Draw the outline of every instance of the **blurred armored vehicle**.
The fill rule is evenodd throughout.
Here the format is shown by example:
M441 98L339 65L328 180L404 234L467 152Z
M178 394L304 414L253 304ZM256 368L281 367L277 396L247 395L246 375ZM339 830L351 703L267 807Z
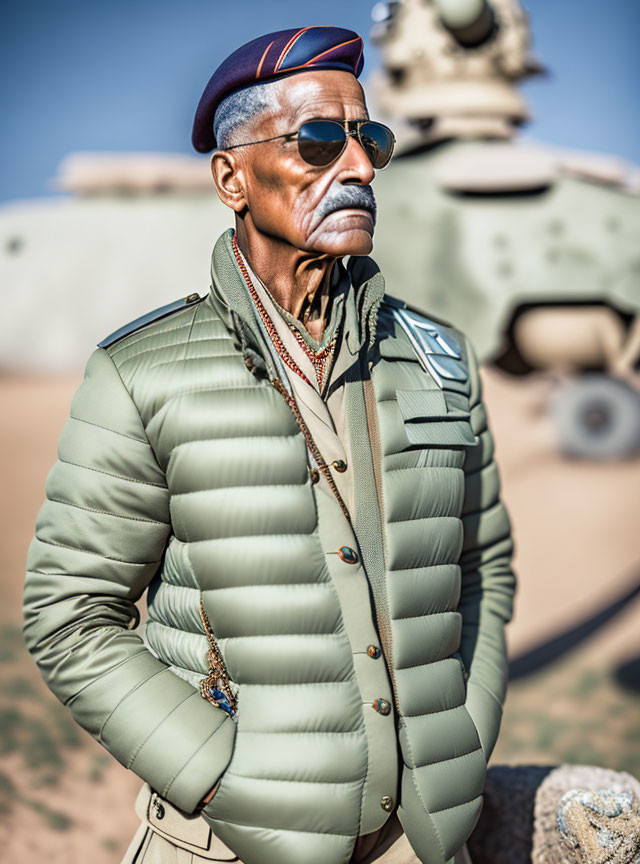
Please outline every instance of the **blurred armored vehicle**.
M194 292L205 295L210 285L209 262L213 240L233 222L215 193L208 159L185 154L125 153L73 153L61 162L53 184L69 195L4 203L0 208L0 288L3 308L0 317L0 370L59 373L82 368L96 343L111 331L146 312Z
M388 169L377 176L375 188L379 206L374 255L384 274L390 292L469 333L481 360L522 376L538 369L550 373L555 384L550 404L561 449L568 455L591 458L621 458L640 450L640 174L621 160L518 141L518 128L529 119L528 108L514 84L542 68L531 56L528 18L516 0L406 0L375 5L373 36L382 54L382 68L370 82L373 98L398 137L397 153Z

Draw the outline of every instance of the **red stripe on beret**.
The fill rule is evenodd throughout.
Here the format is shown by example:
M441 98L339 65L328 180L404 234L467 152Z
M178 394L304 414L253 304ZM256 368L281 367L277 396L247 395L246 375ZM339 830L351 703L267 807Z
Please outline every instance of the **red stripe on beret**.
M205 87L195 113L192 134L193 147L200 152L209 152L216 147L213 126L215 112L220 102L232 92L247 86L298 72L320 69L337 69L350 72L358 78L364 65L362 39L356 32L342 28L329 26L310 26L284 30L264 35L243 45L226 58L218 67Z

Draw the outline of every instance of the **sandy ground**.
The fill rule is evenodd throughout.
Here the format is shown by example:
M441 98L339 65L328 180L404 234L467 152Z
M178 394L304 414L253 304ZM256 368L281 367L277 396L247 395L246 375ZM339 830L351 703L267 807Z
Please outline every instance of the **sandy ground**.
M485 400L496 445L496 456L502 476L502 495L511 517L516 548L514 568L519 578L515 616L507 631L512 656L518 654L590 616L640 582L640 511L637 504L640 487L640 458L618 462L598 463L567 459L558 453L553 426L545 409L551 385L545 376L516 380L491 368L482 370ZM637 633L640 598L591 640L588 648L611 661L621 659L639 647L632 631L634 621Z
M4 493L0 498L0 561L4 578L0 584L0 656L4 661L0 675L0 860L29 864L45 860L75 864L91 856L92 864L117 864L137 825L133 803L140 781L108 757L101 748L71 722L67 711L47 692L20 641L20 601L26 551L43 496L45 476L55 459L57 439L80 375L63 378L0 376L0 397L3 413L0 429L0 471ZM549 384L544 378L515 381L487 368L483 372L485 397L502 477L503 497L511 515L516 543L514 567L519 579L515 618L507 631L512 658L599 611L640 579L640 525L637 502L640 485L640 459L614 464L575 463L559 456L545 405ZM619 615L554 665L511 685L501 739L494 756L504 761L558 761L564 757L619 768L630 765L629 747L638 751L637 733L640 705L637 693L619 688L610 673L614 667L637 658L640 603L637 598ZM612 734L620 746L612 749Z

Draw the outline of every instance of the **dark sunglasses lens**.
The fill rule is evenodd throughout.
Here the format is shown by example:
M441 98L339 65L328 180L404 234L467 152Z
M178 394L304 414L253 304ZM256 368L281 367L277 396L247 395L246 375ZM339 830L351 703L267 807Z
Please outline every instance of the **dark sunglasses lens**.
M308 163L315 166L322 166L327 165L340 155L345 145L346 135L344 128L336 123L321 120L304 122L298 131L298 146L301 157Z
M360 127L360 137L362 144L375 169L384 168L389 161L393 152L394 146L394 139L391 130L383 124L373 121L364 123Z

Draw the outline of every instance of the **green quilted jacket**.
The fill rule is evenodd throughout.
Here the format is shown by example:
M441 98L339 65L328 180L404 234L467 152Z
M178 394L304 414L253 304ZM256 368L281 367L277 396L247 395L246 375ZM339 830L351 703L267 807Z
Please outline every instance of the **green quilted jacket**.
M48 685L82 725L116 758L177 806L190 813L219 778L220 786L202 814L222 840L247 864L347 864L360 831L368 762L363 703L354 671L353 624L346 626L335 579L357 571L333 549L323 548L318 531L318 509L304 437L274 381L277 374L232 252L230 230L219 238L212 257L212 291L105 343L91 355L59 441L59 459L47 478L46 495L28 555L24 603L25 639ZM507 678L504 624L511 619L515 585L509 517L502 503L475 355L464 333L415 314L384 294L384 283L372 259L358 258L348 265L362 314L358 380L349 397L358 516L355 528L370 590L370 606L360 611L375 622L393 695L399 765L398 815L411 844L423 864L445 864L473 830L480 812L486 767L498 733ZM208 643L201 602L237 700L231 714L202 697L199 684L208 671ZM136 604L147 588L149 616L143 640L135 630L139 620ZM359 487L358 459L374 463Z

